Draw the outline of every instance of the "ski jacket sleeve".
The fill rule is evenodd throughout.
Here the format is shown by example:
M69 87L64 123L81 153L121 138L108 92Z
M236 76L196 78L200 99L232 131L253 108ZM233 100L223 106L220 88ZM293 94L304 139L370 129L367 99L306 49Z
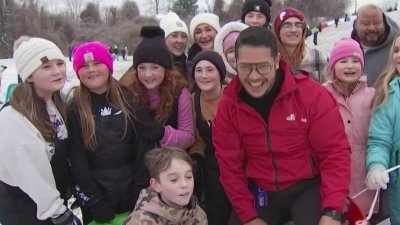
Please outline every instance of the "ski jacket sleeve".
M67 209L64 205L56 186L50 162L51 156L48 152L48 144L37 129L31 124L29 120L10 107L6 107L1 111L0 118L0 180L11 186L20 188L24 192L37 204L37 218L41 220L45 220L49 218L55 218L64 213Z
M188 89L184 88L179 98L178 109L178 114L177 129L176 129L169 125L165 127L164 137L160 141L160 146L165 147L171 146L176 147L183 149L187 149L193 144L194 140L194 130L192 108L192 104L191 95Z

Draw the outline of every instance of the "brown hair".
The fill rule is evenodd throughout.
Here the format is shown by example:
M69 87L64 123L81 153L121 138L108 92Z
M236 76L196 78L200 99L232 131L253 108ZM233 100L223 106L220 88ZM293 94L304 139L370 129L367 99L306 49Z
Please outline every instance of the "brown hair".
M89 150L94 151L97 147L97 143L95 129L95 122L92 114L91 103L90 91L82 82L79 87L76 87L74 91L74 95L70 103L71 104L77 107L78 112L82 129L82 136L85 148ZM127 132L128 123L131 122L133 115L133 110L125 98L124 93L121 87L118 83L113 77L109 76L107 84L106 99L109 104L114 108L121 110L124 120L125 127L124 128L124 133L121 139L123 139Z
M46 103L43 99L39 97L33 87L29 82L18 84L11 94L10 101L10 105L17 111L26 117L39 131L45 140L49 142L52 141L56 131L53 124L50 120L47 110ZM59 111L64 121L66 117L65 106L62 101L59 92L55 91L52 95L52 99L56 107Z
M177 159L182 160L188 163L193 170L193 162L191 158L187 153L187 152L181 149L177 148L170 148L164 147L162 148L156 148L146 153L145 158L145 164L149 171L151 179L152 178L159 179L159 176L161 173L169 168L171 164L173 159Z
M384 105L387 101L389 96L389 83L397 76L398 76L400 71L397 71L396 67L393 64L391 59L389 57L388 63L384 71L380 74L375 83L375 90L376 88L375 96L372 108L372 112L378 109ZM400 32L399 32L394 39L391 49L390 53L390 57L393 57L394 51L394 47L397 39L400 38Z
M304 27L302 31L302 40L297 46L293 54L289 56L289 54L285 47L282 43L280 39L279 34L275 34L277 38L278 42L277 47L278 45L278 52L280 52L282 59L286 62L292 67L297 68L299 68L303 59L306 45L305 41L306 29L306 25L304 22Z
M157 122L164 124L172 113L174 101L174 97L180 95L182 89L187 86L187 82L182 76L176 69L169 70L165 68L165 75L163 80L159 87L160 103L155 109L155 113L154 118ZM140 102L144 105L148 106L148 100L146 92L147 90L145 86L139 81L137 71L128 72L124 77L119 80L120 84L126 87L133 92L134 99Z

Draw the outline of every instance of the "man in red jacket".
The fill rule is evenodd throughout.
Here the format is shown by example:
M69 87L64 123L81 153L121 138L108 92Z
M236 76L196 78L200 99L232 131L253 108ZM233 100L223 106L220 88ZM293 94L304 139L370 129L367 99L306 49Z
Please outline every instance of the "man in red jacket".
M343 207L349 191L350 175L350 148L336 101L323 87L303 72L295 73L284 62L280 61L280 55L277 50L277 42L271 31L261 27L250 27L240 33L236 42L235 51L237 58L237 75L226 89L219 104L217 116L213 124L212 135L221 174L221 181L235 211L229 224L262 225L280 225L288 218L292 220L298 225L340 225Z

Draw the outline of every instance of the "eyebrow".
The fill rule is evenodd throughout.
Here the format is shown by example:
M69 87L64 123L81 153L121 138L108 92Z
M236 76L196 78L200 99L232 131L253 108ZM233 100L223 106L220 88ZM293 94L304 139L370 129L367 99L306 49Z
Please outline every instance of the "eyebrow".
M167 176L179 175L178 174L178 172L174 172L167 174ZM190 169L184 172L185 174L189 172L192 172L192 169Z

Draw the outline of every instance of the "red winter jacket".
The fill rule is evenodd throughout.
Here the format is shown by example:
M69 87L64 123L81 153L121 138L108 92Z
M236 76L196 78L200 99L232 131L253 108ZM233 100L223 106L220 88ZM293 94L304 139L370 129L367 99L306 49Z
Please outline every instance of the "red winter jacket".
M268 124L266 124L260 114L248 105L240 100L238 94L242 87L237 75L227 88L219 104L217 116L213 124L213 140L220 169L222 184L236 212L243 223L257 217L254 195L249 191L247 179L251 179L259 187L268 192L283 190L298 181L311 178L320 173L322 181L320 191L322 199L322 208L329 207L342 211L345 199L349 192L350 176L350 148L336 101L325 88L304 74L293 75L287 66L283 65L284 71L284 81L270 111Z

